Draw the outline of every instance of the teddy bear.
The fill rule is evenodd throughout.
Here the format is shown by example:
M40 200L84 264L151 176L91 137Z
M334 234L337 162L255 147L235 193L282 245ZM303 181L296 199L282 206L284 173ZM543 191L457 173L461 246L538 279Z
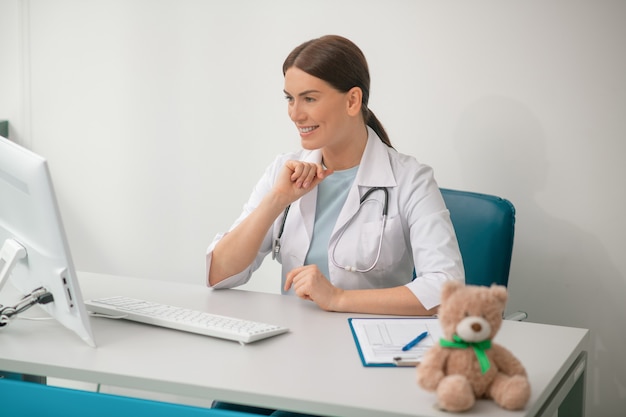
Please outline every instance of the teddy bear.
M437 407L452 412L461 412L471 409L479 397L491 399L504 409L513 410L523 409L529 399L531 390L525 369L522 364L508 349L492 341L501 327L505 305L508 297L506 287L494 284L490 287L469 285L456 281L444 284L438 316L443 338L427 351L417 369L417 382L420 387L437 394Z

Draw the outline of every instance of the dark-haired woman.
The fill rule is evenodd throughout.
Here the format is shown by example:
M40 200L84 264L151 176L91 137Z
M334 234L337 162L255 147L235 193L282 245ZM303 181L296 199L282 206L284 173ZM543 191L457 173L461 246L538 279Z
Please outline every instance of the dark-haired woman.
M227 233L218 235L209 247L206 259L208 284L214 288L231 288L246 283L268 254L272 253L282 265L282 291L313 301L323 310L379 314L432 315L439 304L441 285L448 280L464 280L462 261L451 221L431 168L395 150L381 124L368 107L370 81L367 63L361 50L348 39L338 36L326 36L303 43L291 52L283 64L284 88L289 116L299 133L302 149L276 158L256 185L242 213Z

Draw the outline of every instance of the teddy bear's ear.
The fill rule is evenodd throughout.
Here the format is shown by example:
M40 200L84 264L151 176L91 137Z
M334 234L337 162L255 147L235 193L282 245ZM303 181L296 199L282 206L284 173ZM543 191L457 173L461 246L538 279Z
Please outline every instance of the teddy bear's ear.
M494 297L495 297L499 300L504 304L505 304L508 298L508 295L507 288L504 286L493 284L492 284L490 288L490 291Z
M461 282L456 280L451 280L453 281L449 281L445 282L442 291L441 297L442 301L446 300L447 298L459 289L463 287L465 285Z

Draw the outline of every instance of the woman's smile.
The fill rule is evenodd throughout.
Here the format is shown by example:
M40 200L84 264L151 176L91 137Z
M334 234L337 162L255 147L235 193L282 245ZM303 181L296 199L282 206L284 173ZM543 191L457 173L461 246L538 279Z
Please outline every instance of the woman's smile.
M307 126L303 127L298 127L299 133L300 131L301 136L307 136L317 129L320 126Z

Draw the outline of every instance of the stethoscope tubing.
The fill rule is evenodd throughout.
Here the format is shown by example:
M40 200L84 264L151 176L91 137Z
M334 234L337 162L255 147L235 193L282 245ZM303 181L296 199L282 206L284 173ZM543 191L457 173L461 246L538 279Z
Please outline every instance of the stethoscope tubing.
M373 263L366 269L359 269L354 266L343 266L338 264L335 259L335 252L338 244L349 225L350 225L356 216L356 213L344 228L336 240L335 244L331 252L330 261L336 267L351 272L365 273L374 269L378 263L381 252L388 211L388 202L389 196L387 187L372 187L361 197L358 212L366 201L370 201L366 199L375 191L382 190L385 195L383 206L380 235L376 257ZM290 207L290 205L285 208L280 229L277 237L273 242L272 255L272 259L276 259L280 252L282 235L284 231L286 220Z

